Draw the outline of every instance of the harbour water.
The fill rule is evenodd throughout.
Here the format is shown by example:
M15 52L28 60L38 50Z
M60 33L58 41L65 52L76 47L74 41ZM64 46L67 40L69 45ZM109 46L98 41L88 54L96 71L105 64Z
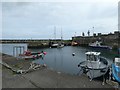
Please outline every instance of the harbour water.
M39 52L43 51L47 52L47 55L43 58L45 59L39 58L41 59L33 60L33 62L34 62L42 64L44 63L48 66L47 67L58 72L69 73L67 74L77 75L80 69L78 67L79 62L86 60L85 52L88 51L94 51L96 50L92 50L88 48L84 48L79 46L66 46L62 48L50 48L34 49L29 49L30 51L35 52ZM18 45L22 46L20 45L22 45L26 47L27 49L27 45L25 44L3 44L2 46L2 50L0 50L1 52L11 55L13 55L13 51L12 47ZM117 52L111 51L107 51L99 50L101 53L101 55L108 59L111 64L112 62L112 61L117 54ZM72 53L75 53L75 56L72 55Z

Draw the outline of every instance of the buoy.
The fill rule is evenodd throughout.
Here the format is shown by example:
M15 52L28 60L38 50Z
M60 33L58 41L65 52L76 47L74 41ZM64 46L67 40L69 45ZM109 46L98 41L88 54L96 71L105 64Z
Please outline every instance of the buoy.
M72 53L72 56L75 56L75 53Z
M33 60L35 60L35 56L33 56Z

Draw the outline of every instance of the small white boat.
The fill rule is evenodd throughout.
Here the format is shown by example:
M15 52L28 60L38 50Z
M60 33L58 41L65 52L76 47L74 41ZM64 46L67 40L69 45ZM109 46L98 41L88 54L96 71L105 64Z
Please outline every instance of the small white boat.
M97 41L93 43L89 43L89 47L95 48L98 49L106 49L111 50L112 48L112 47L104 45L101 45L102 42L99 42Z
M56 43L54 44L52 44L51 46L52 48L56 48L60 45Z
M86 54L86 59L88 59L79 63L78 67L82 67L80 68L84 71L82 72L85 72L90 79L98 78L99 77L103 75L107 72L109 65L108 64L108 60L102 57L100 57L100 52L88 52L84 53Z

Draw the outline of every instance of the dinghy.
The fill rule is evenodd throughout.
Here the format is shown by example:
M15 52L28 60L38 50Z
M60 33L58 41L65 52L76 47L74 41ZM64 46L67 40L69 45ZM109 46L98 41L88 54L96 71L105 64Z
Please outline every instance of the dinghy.
M46 55L46 52L41 51L43 52L34 52L28 51L24 51L24 53L19 55L20 57L26 60L33 59L33 60L38 59L41 57L42 57L43 59L44 55Z

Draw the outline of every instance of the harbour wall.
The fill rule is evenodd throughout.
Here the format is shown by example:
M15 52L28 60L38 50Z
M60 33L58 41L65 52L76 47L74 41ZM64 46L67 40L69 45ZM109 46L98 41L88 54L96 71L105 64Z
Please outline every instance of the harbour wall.
M113 32L115 33L104 34L98 33L98 35L94 34L93 36L78 36L72 37L72 42L76 42L78 44L76 45L83 46L88 46L90 42L91 43L92 43L96 41L101 41L103 45L107 45L113 47L114 49L119 48L120 48L120 32L118 31Z
M60 42L64 43L65 47L66 46L74 45L74 42L76 42L78 46L88 46L90 42L91 43L92 43L96 41L101 41L103 45L107 45L113 47L113 49L115 49L120 48L120 32L118 31L113 32L115 33L104 34L98 33L97 36L94 32L93 36L76 36L72 37L72 40L68 40L54 39L20 39L22 40L18 39L13 39L15 40L10 39L6 39L0 40L0 43L26 43L28 44L28 48L42 48L49 47L52 45L50 44L57 43L62 43Z
M0 40L0 43L6 44L9 43L7 44L12 43L27 43L28 44L28 48L44 48L49 47L52 45L50 44L57 43L62 43L60 42L64 43L65 46L67 46L71 45L71 40L67 40L55 39L57 40L53 39L31 39L33 40L29 39L24 40L26 39L13 39L15 40L11 39L2 39L4 40Z

